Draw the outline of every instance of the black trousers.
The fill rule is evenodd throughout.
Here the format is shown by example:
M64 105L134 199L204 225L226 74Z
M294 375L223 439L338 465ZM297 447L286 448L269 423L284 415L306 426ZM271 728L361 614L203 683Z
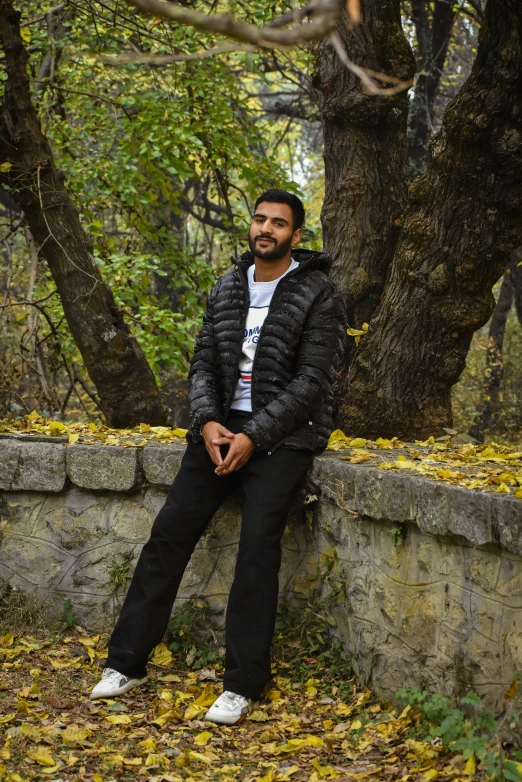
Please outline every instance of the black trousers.
M275 624L279 585L278 575L281 561L281 541L290 505L312 462L313 454L308 450L277 449L274 453L255 453L241 469L225 476L218 476L203 443L189 443L181 463L180 469L153 524L150 537L141 552L119 617L110 640L107 665L128 676L143 678L150 651L162 640L183 574L196 545L217 510L238 486L243 488L244 500L240 539L234 578L228 601L225 628L226 646L224 688L255 700L271 678L270 649ZM245 417L232 411L225 423L233 433L240 432Z

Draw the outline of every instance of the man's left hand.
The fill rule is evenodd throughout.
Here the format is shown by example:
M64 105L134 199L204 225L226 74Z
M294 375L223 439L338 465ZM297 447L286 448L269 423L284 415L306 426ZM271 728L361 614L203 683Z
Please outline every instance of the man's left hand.
M237 433L233 440L227 440L226 445L230 444L228 452L221 465L215 468L216 475L225 475L241 468L249 459L253 453L255 448L253 441L245 433ZM223 437L212 441L212 442L219 445L223 443Z

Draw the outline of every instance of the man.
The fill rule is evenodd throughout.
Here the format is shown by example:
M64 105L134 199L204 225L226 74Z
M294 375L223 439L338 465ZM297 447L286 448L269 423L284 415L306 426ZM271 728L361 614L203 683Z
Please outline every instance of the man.
M331 259L323 253L294 249L302 235L304 208L297 196L281 190L269 190L257 199L249 233L249 251L236 260L237 268L221 277L210 292L189 375L190 437L180 468L140 556L120 616L111 637L107 662L101 680L91 693L91 699L116 696L144 682L149 654L163 637L182 576L195 547L217 509L239 485L244 493L243 516L235 574L227 605L224 691L207 712L206 719L229 725L242 720L248 711L248 699L257 699L271 679L270 648L275 625L282 538L290 505L315 455L325 449L332 427L332 383L345 338L345 313L341 296L327 275Z

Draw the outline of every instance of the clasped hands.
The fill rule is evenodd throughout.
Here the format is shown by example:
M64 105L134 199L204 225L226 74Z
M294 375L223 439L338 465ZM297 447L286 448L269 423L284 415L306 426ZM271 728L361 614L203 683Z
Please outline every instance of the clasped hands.
M244 433L235 434L218 422L210 421L203 426L202 433L207 451L216 466L215 473L219 475L225 475L241 468L249 459L254 451L255 446L250 437ZM221 456L220 445L229 445L228 451L225 458Z

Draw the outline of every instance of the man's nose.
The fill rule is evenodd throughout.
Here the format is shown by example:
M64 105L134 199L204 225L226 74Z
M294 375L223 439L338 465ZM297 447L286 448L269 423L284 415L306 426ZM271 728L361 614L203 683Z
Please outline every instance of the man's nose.
M263 234L267 233L271 234L272 232L272 225L270 220L266 220L263 225L262 228L262 232Z

